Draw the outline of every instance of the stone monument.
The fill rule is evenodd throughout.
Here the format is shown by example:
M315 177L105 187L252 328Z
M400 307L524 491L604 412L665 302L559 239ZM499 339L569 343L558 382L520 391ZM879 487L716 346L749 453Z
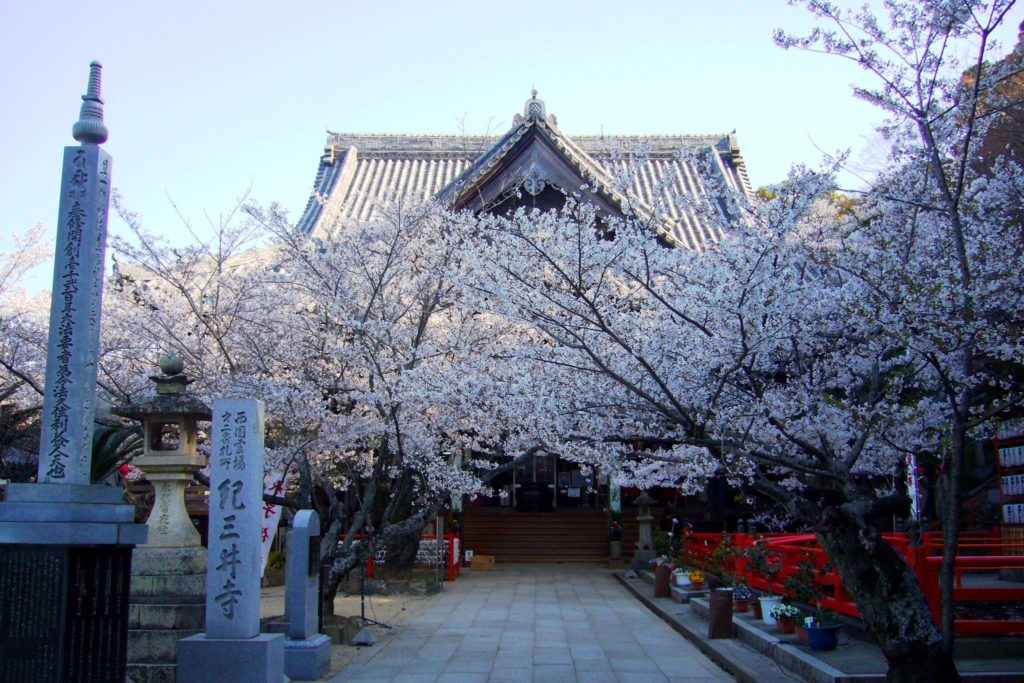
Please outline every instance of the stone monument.
M302 510L296 513L287 543L286 584L286 603L287 637L284 656L285 673L289 678L301 680L318 680L330 670L331 642L329 637L319 633L319 610L320 532L319 519L314 510Z
M260 573L264 458L263 403L253 399L218 399L213 405L208 551L205 632L178 641L177 676L178 683L281 683L284 679L284 634L260 634Z
M641 571L647 568L648 562L655 557L651 523L653 519L650 506L658 502L645 491L632 502L640 508L637 520L639 528L639 537L636 545L636 549L631 566L636 571Z
M0 683L86 681L121 683L125 680L128 606L132 546L146 541L146 527L134 523L134 507L125 504L121 488L91 483L92 439L107 221L111 176L111 158L98 146L107 139L101 95L101 65L93 61L79 119L71 129L79 145L65 148L59 209L37 484L10 484L0 516Z
M179 359L172 355L160 359L161 374L149 377L156 384L156 395L136 403L114 407L115 414L143 422L145 452L133 462L154 486L155 500L148 519L149 539L147 545L134 549L128 639L128 674L134 683L174 683L177 640L202 632L205 618L207 556L185 506L185 488L206 462L197 452L197 421L211 419L211 409L187 392L188 378Z

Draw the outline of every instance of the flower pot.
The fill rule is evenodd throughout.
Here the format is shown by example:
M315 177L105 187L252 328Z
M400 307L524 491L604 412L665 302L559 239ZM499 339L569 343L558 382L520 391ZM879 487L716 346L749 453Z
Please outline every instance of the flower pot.
M755 598L751 602L751 609L756 620L762 618L762 611L761 604L759 598Z
M744 613L750 610L750 600L743 600L734 598L733 607L733 611L739 613Z
M759 598L762 614L761 618L763 623L768 626L774 626L776 622L775 618L771 616L771 609L782 602L782 596L765 596Z
M838 635L840 628L839 624L824 626L807 626L808 643L811 649L822 651L835 649L838 641Z
M696 581L698 582L690 581L691 591L698 591L703 590L705 582L703 581Z
M673 576L674 584L678 587L682 587L687 586L689 582L687 577L685 573L674 573Z
M776 620L776 625L779 631L785 634L793 634L795 630L795 622L793 618L788 617L784 617Z
M806 627L797 622L795 627L795 631L799 642L803 644L808 644L808 637Z

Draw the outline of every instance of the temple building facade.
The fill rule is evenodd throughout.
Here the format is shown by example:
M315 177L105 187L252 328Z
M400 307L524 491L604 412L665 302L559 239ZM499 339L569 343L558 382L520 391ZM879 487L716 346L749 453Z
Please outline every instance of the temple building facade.
M298 223L298 231L326 241L344 220L371 220L379 208L390 202L437 200L450 209L480 212L504 212L525 206L548 209L560 207L568 196L595 204L599 216L651 216L665 245L698 249L717 241L721 236L689 207L698 202L716 202L727 211L724 193L749 194L751 189L735 134L646 136L571 136L563 132L534 90L508 132L499 137L447 135L329 133L316 173L314 191ZM632 516L628 503L640 492L610 490L606 483L583 475L576 464L543 454L493 483L503 496L476 496L463 502L460 518L465 548L496 556L499 561L603 560L608 558L609 510L619 508L625 522ZM725 490L695 503L704 514L722 503L707 498L725 498ZM663 501L666 507L681 509L682 501ZM633 525L623 523L628 547Z

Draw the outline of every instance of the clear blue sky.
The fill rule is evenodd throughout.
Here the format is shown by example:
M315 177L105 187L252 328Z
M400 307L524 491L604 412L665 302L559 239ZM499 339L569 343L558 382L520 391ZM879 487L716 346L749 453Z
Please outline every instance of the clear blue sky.
M804 12L779 0L622 0L485 2L461 0L210 1L73 3L69 2L0 0L0 55L5 71L0 83L0 127L6 138L0 169L1 236L40 222L55 227L62 146L69 145L91 59L101 60L114 185L150 229L179 240L186 239L170 200L199 228L230 208L247 187L260 202L279 201L296 220L308 197L327 130L355 132L480 134L490 126L504 133L534 84L566 134L651 134L727 133L735 129L755 186L782 180L791 163L817 164L822 152L868 146L880 114L849 95L857 70L834 59L777 49L770 36L777 25L799 31L811 26ZM1024 9L1016 7L1002 40L1012 48ZM124 231L115 218L110 230Z

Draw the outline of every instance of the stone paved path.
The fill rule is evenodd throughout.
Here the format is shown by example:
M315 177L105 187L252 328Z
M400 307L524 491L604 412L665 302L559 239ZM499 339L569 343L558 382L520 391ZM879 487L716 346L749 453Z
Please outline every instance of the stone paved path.
M445 584L443 593L433 597L423 614L400 626L379 644L365 650L331 681L426 683L521 683L604 682L635 683L728 681L732 679L630 595L601 567L503 566L486 573L465 572L455 584Z

